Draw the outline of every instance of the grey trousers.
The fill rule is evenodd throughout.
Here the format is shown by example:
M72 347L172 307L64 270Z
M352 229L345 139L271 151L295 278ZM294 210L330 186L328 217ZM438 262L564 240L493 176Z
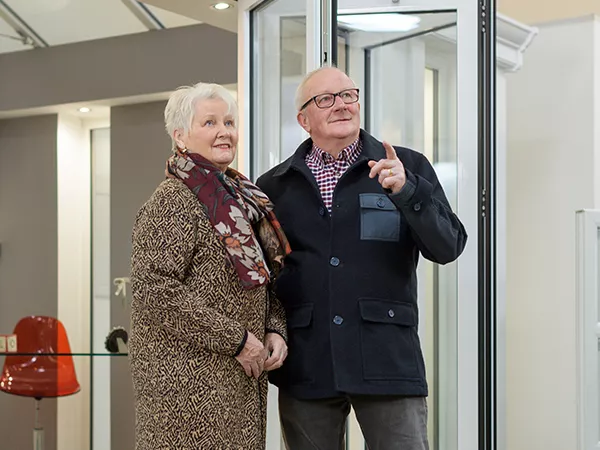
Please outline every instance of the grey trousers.
M345 430L346 420L352 405L369 450L428 450L427 429L427 407L426 398L422 397L351 396L320 400L298 400L279 390L279 410L283 436L287 450L345 450Z

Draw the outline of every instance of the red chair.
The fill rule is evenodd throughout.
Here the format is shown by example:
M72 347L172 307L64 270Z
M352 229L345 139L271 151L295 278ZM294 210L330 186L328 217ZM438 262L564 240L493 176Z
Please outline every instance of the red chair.
M43 449L43 430L39 425L39 403L42 398L67 396L79 392L80 388L76 375L69 342L64 326L58 319L44 316L31 316L20 319L13 332L17 338L17 354L6 354L3 370L0 379L0 390L10 394L36 398L36 415L34 433L34 449L39 450Z

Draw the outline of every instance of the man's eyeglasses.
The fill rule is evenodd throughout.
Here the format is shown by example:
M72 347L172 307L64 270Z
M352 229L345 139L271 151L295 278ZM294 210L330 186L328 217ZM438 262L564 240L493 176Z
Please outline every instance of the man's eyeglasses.
M325 93L314 96L305 103L304 103L300 109L301 110L305 109L313 100L316 106L321 109L326 109L331 107L335 104L336 98L339 96L345 104L349 104L356 103L359 99L359 88L353 88L351 89L347 89L337 93Z

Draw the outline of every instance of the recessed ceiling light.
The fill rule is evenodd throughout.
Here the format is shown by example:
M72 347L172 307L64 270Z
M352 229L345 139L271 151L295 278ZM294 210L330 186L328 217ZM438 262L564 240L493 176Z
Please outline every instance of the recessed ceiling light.
M82 107L77 110L82 113L87 113L91 111L91 109L87 107Z
M227 3L221 2L220 2L213 5L212 6L214 9L219 10L223 10L231 8L231 5Z
M389 14L370 14L342 15L338 16L338 22L356 30L371 32L404 32L412 30L418 27L421 20L418 16L414 15L398 14L394 12Z

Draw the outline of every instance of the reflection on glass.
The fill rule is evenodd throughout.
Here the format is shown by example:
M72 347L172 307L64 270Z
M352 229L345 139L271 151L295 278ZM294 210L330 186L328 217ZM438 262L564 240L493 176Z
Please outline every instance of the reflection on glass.
M104 338L110 327L110 291L111 287L110 272L110 128L91 130L92 184L91 188L92 232L92 320L91 335L92 351L97 354L107 353L104 347ZM110 450L110 439L111 435L110 424L110 395L106 395L110 388L110 358L96 358L92 368L93 441L93 449L98 450Z
M253 160L251 175L255 178L289 157L301 142L308 137L297 122L296 116L297 112L294 103L296 91L307 70L306 63L307 58L306 19L299 2L283 1L272 2L268 7L256 12L252 17L258 41L254 57L254 78L253 125L256 130L253 134L255 140L251 152ZM344 33L340 33L338 40L338 67L345 72L349 49Z
M596 318L596 322L600 324L600 262L598 265L599 274L598 272L597 277L598 289L597 291L599 296L597 300L598 301L597 306L598 315ZM598 229L597 238L597 261L600 261L600 229Z
M386 14L338 15L338 29L347 47L345 51L344 68L361 90L361 100L363 127L377 138L423 152L432 164L453 208L456 209L457 188L456 117L456 13L430 13L426 14ZM429 434L430 448L440 450L457 450L457 350L457 274L455 262L442 267L422 259L418 271L419 281L420 334L428 373L429 395ZM365 444L354 416L349 416L347 450L363 450Z
M251 177L256 178L263 173L287 157L304 137L300 128L297 124L294 103L295 91L306 70L306 13L303 3L291 0L269 1L267 6L253 12L252 17L252 24L255 31L255 38L253 60L253 85L252 112L251 116L254 139L251 150Z
M598 272L596 275L597 291L598 294L596 311L597 311L598 316L595 318L597 330L600 325L600 263L597 264ZM598 346L598 350L596 367L597 371L596 374L595 379L600 379L600 339L597 344ZM597 249L596 261L600 261L600 229L598 229L597 236L597 242L596 251ZM597 426L598 434L596 437L596 441L600 441L600 414L597 414L598 422ZM600 389L596 389L598 393L596 409L600 412ZM598 333L595 334L598 336Z
M299 142L306 138L303 131L296 122L296 110L294 104L296 90L302 78L306 72L306 17L282 17L280 22L282 39L280 46L281 55L280 108L281 120L279 149L280 153L272 163L271 167L288 158L295 150Z

